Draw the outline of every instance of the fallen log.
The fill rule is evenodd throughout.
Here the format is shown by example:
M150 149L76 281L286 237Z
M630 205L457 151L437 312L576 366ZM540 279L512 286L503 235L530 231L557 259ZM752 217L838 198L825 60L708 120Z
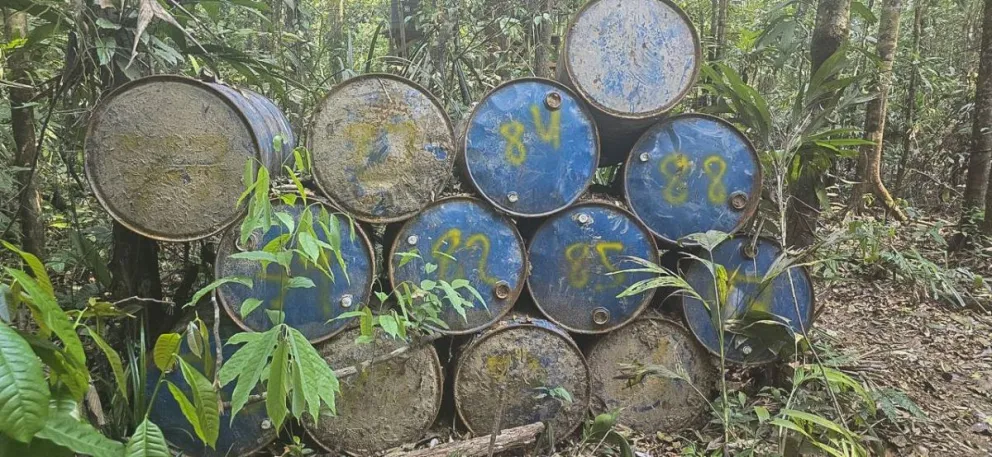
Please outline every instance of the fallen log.
M483 436L468 440L448 443L430 448L411 451L395 451L387 453L384 457L446 457L450 456L469 457L479 456L483 457L534 444L538 436L545 430L545 423L538 422L505 430L496 435L494 441L492 435Z

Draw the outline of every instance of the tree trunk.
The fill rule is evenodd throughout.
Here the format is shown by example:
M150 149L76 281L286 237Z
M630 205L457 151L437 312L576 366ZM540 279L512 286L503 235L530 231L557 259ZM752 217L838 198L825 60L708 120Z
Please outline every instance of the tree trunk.
M729 4L729 0L719 0L718 5L718 9L716 17L717 22L716 29L714 55L714 60L718 60L724 57L724 49L726 46L726 33L727 19Z
M964 195L963 216L967 221L970 212L976 211L985 197L989 178L990 156L992 152L992 0L985 0L984 5L980 61L974 106L974 112L971 150ZM987 210L983 226L986 232L992 231L992 220ZM986 200L986 208L992 205L992 201Z
M863 196L865 192L872 191L890 213L903 222L907 217L897 205L881 179L881 160L884 147L884 131L886 122L887 100L892 78L892 69L898 42L899 25L902 5L901 0L883 0L877 43L877 52L879 59L878 75L876 81L876 89L877 97L871 100L866 107L864 138L874 144L861 147L858 170L858 182L853 188L852 203L857 212L863 205Z
M800 176L790 187L791 195L786 215L788 231L782 226L783 233L787 233L787 242L790 246L802 248L812 245L815 241L815 233L820 211L820 204L817 192L822 183L822 172L812 167L812 156L814 151L805 149L799 152L802 165ZM825 61L839 50L848 38L849 32L850 0L820 0L817 7L815 26L811 38L811 75L815 74Z
M919 71L917 62L921 61L920 50L920 44L922 33L922 19L925 6L922 0L916 0L914 10L913 39L910 58L912 63L910 67L911 71L906 100L905 119L906 124L902 152L899 162L894 190L897 195L902 195L903 185L907 171L909 159L916 137L916 106L917 88L919 80Z
M15 174L18 184L19 196L17 216L20 222L22 248L40 258L45 259L45 228L41 218L41 196L35 179L38 156L34 109L31 103L35 95L29 71L34 64L24 48L12 52L8 60L10 72L9 77L16 85L10 87L11 126L16 150L11 165L23 169ZM9 41L16 37L26 37L28 32L28 16L22 12L15 12L7 17L7 36Z
M552 21L542 17L537 36L537 46L535 47L534 68L534 73L536 77L549 78L553 77L550 67L551 42L554 26ZM547 14L549 18L552 17L554 6L554 0L544 0L543 7L540 11Z

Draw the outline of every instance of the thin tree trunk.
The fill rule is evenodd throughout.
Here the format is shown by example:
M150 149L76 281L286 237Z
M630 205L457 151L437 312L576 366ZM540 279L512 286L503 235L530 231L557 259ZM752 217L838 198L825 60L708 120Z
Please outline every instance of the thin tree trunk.
M726 45L726 33L727 19L729 4L729 0L719 0L718 6L716 34L715 39L714 60L718 60L722 58L724 54L724 49Z
M921 59L920 52L920 45L922 33L922 19L925 6L922 0L915 0L914 15L913 38L911 53L910 79L907 92L905 114L906 124L901 155L898 166L894 192L898 195L902 195L904 181L907 171L909 159L916 137L916 106L917 88L919 79L918 72L918 63Z
M967 220L970 212L977 211L982 201L986 196L986 190L989 179L990 155L992 155L992 0L985 0L984 5L980 61L976 89L971 148L963 205L963 217ZM983 227L986 232L992 232L992 220L987 210ZM992 202L986 199L986 209Z
M40 258L45 259L45 228L41 218L41 197L35 177L38 154L34 110L31 102L34 97L34 91L29 73L30 68L34 65L24 48L13 51L8 60L10 72L9 77L16 85L10 87L11 126L16 150L11 165L22 169L15 175L20 193L18 202L19 208L17 216L20 222L22 248ZM9 41L16 37L26 37L28 32L28 16L22 12L14 12L7 17L7 36Z
M790 187L791 196L787 210L786 218L788 227L787 242L791 247L806 247L815 243L815 230L819 219L820 207L818 188L822 186L822 173L812 165L812 156L814 151L805 149L800 152L800 159L803 166L799 177ZM850 0L820 0L817 7L815 26L811 38L811 68L810 75L814 74L827 59L838 51L847 40L849 35Z
M863 204L863 195L868 191L874 193L883 206L899 220L903 221L907 219L906 215L897 205L881 179L881 162L884 145L884 132L886 121L888 94L891 85L893 64L896 52L902 5L901 0L883 0L877 43L877 52L879 59L879 66L876 84L877 97L871 100L866 107L864 138L874 144L861 147L858 171L859 182L855 184L852 198L855 211L859 211Z
M539 28L537 44L535 48L534 67L535 76L544 78L548 78L552 77L550 66L551 40L554 27L551 20L542 17ZM545 0L543 7L542 12L547 14L548 18L552 17L554 6L554 0Z

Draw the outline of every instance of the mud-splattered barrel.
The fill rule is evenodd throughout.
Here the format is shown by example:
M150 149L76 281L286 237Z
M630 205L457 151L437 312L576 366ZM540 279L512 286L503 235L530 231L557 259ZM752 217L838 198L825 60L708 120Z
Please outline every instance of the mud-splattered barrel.
M592 391L591 408L596 414L620 410L622 424L643 433L665 432L673 433L695 425L706 416L709 398L717 378L710 354L696 342L692 335L678 323L658 317L642 317L628 325L597 340L587 353ZM672 378L672 374L678 375L679 379Z
M291 153L295 140L285 116L268 100L253 92L176 76L161 75L144 78L125 84L105 97L92 114L85 139L85 168L88 179L98 200L113 218L130 229L151 238L169 241L185 241L203 238L221 231L239 217L241 211L235 204L248 183L242 182L246 163L252 160L277 174Z
M466 281L479 292L485 303L480 303L469 291L459 289L462 296L474 303L473 308L464 308L464 317L446 302L439 317L449 328L438 328L442 333L457 334L473 333L491 325L505 315L513 306L523 289L526 273L526 247L514 223L480 200L468 197L449 197L433 204L405 223L398 233L392 245L388 263L391 282L395 288L406 282L419 286L424 281Z
M754 320L767 321L773 319L790 328L797 334L802 335L811 327L814 307L813 284L807 271L802 265L784 269L785 264L780 258L783 249L776 241L765 237L754 238L739 236L724 240L714 248L711 254L703 252L698 255L724 267L730 280L727 303L722 304L722 322L739 322L737 329ZM682 263L683 274L687 282L710 306L690 296L682 296L683 311L688 328L711 353L720 354L720 342L718 330L713 324L710 312L718 302L715 298L714 278L707 266L698 262ZM724 335L724 351L727 360L748 365L770 362L777 358L776 349L788 349L794 342L788 337L782 338L784 332L779 325L758 323L750 326L751 335L734 330L733 324Z
M574 431L584 419L589 406L589 374L584 357L574 342L564 330L547 321L523 316L516 316L500 322L471 341L460 353L454 380L454 397L458 415L473 434L480 436L510 428L549 420L556 438L560 439Z
M617 328L637 317L649 303L654 293L653 289L623 297L617 297L632 285L651 276L645 273L621 272L639 266L628 259L634 257L654 262L658 261L658 252L654 239L648 230L628 212L613 204L599 201L589 201L571 207L550 217L538 227L531 239L528 249L528 257L532 268L528 281L528 288L535 303L542 313L552 321L571 331L579 333L603 333Z
M468 120L464 146L466 172L473 185L483 197L504 212L521 217L536 217L550 214L565 208L579 198L591 183L599 160L599 142L595 124L589 111L573 92L557 82L536 78L526 78L511 81L490 91L476 107Z
M578 11L567 30L557 78L577 91L594 111L602 140L602 163L615 164L624 160L640 133L679 102L694 85L702 59L699 39L689 19L681 9L668 0L592 0Z
M754 148L745 136L731 124L716 117L697 114L687 114L673 117L654 125L639 139L626 163L622 179L627 203L634 214L666 245L673 246L689 235L713 230L731 233L740 229L754 214L760 199L762 176L760 161Z
M265 403L260 401L249 402L231 421L231 408L224 408L220 416L219 433L215 448L211 448L197 438L192 426L183 414L179 404L164 383L159 389L151 405L149 419L161 429L170 446L182 451L183 455L193 457L219 457L252 455L275 440L277 433L265 410ZM215 347L211 337L204 349L208 361L204 364L203 354L192 353L184 337L179 355L194 368L213 380L214 363L213 359ZM153 357L149 352L145 390L146 398L150 398L162 373L152 361ZM176 368L165 376L164 380L176 385L189 399L193 398L192 389L185 381L180 369ZM233 382L221 390L221 399L229 402L235 386ZM238 346L224 346L222 353L226 361L237 351Z
M343 313L359 309L369 302L372 284L376 276L372 247L361 227L347 216L310 199L305 205L299 199L294 206L273 200L275 224L266 231L256 230L242 246L235 230L228 231L220 242L214 275L218 278L241 277L253 280L251 287L238 283L227 283L217 289L216 296L232 319L245 330L265 331L281 318L276 315L281 312L285 323L297 329L313 342L322 341L343 330L351 320L334 320ZM270 260L263 270L262 261L251 256L272 243L278 243L292 232L282 220L292 221L293 228L300 227L303 214L309 214L303 222L313 227L316 237L297 235L288 247L301 250L314 249L321 253L319 267L295 252L289 270ZM255 307L245 305L246 300L261 300Z
M369 365L357 374L340 380L341 391L336 400L337 415L331 415L329 410L323 409L315 426L312 422L306 424L309 433L321 446L332 452L346 451L354 455L369 455L382 450L419 440L434 421L439 411L444 381L441 364L433 345L426 344L394 358ZM367 362L405 346L406 342L392 339L380 331L373 343L355 344L360 332L354 329L345 332L320 346L319 351L331 367L336 370Z
M312 119L309 146L312 156L315 181L326 196L337 206L360 220L373 223L395 222L411 217L438 196L449 180L455 157L453 128L442 106L424 89L401 77L384 74L369 74L350 79L335 87L318 106L318 111Z

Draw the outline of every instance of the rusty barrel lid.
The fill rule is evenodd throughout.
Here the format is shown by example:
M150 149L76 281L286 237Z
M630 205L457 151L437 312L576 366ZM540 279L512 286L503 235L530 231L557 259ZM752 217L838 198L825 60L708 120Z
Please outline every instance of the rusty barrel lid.
M218 457L251 455L273 442L278 435L267 415L264 401L249 402L232 420L230 407L226 407L221 413L219 432L216 447L212 449L197 438L192 426L185 417L180 407L168 389L162 385L150 406L149 419L161 429L169 445L182 451L183 455L191 457ZM207 377L212 379L213 361L207 364L189 349L187 338L183 338L179 354L186 362L202 373L208 373ZM161 372L153 362L153 358L150 353L147 358L145 393L149 398L156 389ZM164 380L176 385L188 398L192 398L192 390L177 367L165 376ZM221 389L221 397L225 402L230 401L235 385L231 383ZM239 347L224 345L222 352L225 360L229 360ZM215 349L213 338L209 338L209 344L205 344L205 351L213 356Z
M548 321L521 315L515 315L499 322L469 342L459 355L454 380L454 394L456 410L463 423L476 437L492 433L498 424L500 430L542 421L550 421L557 440L572 433L585 419L589 405L589 373L584 356L566 331ZM564 389L571 398L571 402L562 401L549 393L556 389Z
M760 198L762 175L760 160L755 149L747 138L730 123L712 116L697 114L686 114L667 119L653 126L638 140L626 162L622 179L627 203L632 211L665 245L674 246L689 235L713 230L731 233L740 229L755 214Z
M316 425L311 421L304 422L309 434L323 447L331 452L346 451L356 455L367 455L406 443L417 441L432 424L439 412L444 381L441 365L435 347L426 344L407 354L368 366L358 374L340 380L341 391L336 400L337 415L332 415L326 408L322 410ZM352 366L389 353L408 343L392 339L379 330L373 343L355 344L360 333L357 328L345 332L323 344L318 349L329 365L336 370Z
M327 225L329 230L337 229L344 269L332 254L328 261L333 278L295 254L289 273L276 263L269 263L263 272L261 263L255 260L231 258L234 253L261 250L276 238L289 233L289 229L279 222L264 232L257 230L250 236L245 246L238 246L237 230L227 231L220 242L214 274L218 278L238 276L252 279L252 287L234 283L227 283L215 289L217 298L231 318L243 329L253 331L264 331L274 326L268 312L282 310L287 324L297 329L312 342L323 341L344 329L352 319L338 320L334 318L346 312L356 310L369 302L372 284L376 276L373 249L366 235L358 224L350 221L349 217L313 200L309 200L306 207L314 221L324 221L313 225L318 239L334 246L322 225ZM304 210L302 200L291 206L276 200L272 202L274 214L283 213L298 226ZM241 307L246 299L257 299L263 302L247 316L241 316ZM292 277L304 277L313 282L315 287L290 287Z
M750 310L771 314L791 328L797 334L803 335L811 328L814 308L814 294L812 281L805 267L794 266L765 282L765 277L780 260L782 248L775 240L765 237L734 236L718 244L710 254L703 252L697 255L708 260L712 254L712 262L723 266L731 280L727 303L722 315L724 321L741 318ZM754 365L775 361L777 355L764 340L773 340L773 335L754 341L740 335L726 332L723 340L726 360L747 365ZM682 295L682 307L687 326L704 347L717 356L720 352L718 329L714 327L708 307L698 299ZM682 262L683 277L695 291L709 304L715 303L714 279L707 266L697 262ZM787 348L795 342L787 340L779 342ZM755 324L754 329L758 331L765 327ZM784 265L779 263L776 269Z
M455 158L454 135L451 123L443 108L425 89L402 77L385 74L368 74L349 79L334 88L320 103L311 123L309 146L312 156L315 181L325 195L337 206L362 221L373 223L395 222L411 217L438 196L449 180Z
M539 217L559 211L576 201L591 183L599 161L599 138L594 120L582 101L577 99L573 92L558 82L537 78L524 78L507 82L488 93L472 112L467 124L464 141L465 165L470 181L483 197L502 211L518 217Z
M625 327L600 337L587 352L592 392L591 409L597 414L620 410L621 424L643 433L674 433L697 424L708 413L708 396L715 387L717 376L710 354L698 344L692 335L679 324L663 318L643 316ZM665 374L648 375L639 381L616 378L622 374L622 365L633 365L647 368L651 365L660 366L685 378L673 379Z
M133 231L154 239L169 241L187 241L203 238L219 232L236 220L242 212L235 204L248 183L241 182L246 162L253 159L264 166L279 164L291 152L294 140L285 118L273 105L258 94L172 75L159 75L139 79L123 85L102 99L91 115L85 142L85 168L87 177L98 200L113 218ZM281 151L274 150L272 138L277 135L283 138Z
M628 212L616 205L599 201L587 201L573 206L548 218L535 232L530 241L528 252L531 269L527 282L529 291L536 305L548 319L569 330L578 333L603 333L618 328L636 318L648 305L654 293L653 289L618 299L619 294L635 283L653 277L647 273L615 273L623 270L639 267L628 258L635 257L657 263L658 251L654 240L649 231Z
M395 290L403 281L419 285L424 281L443 280L449 282L465 280L479 292L485 303L481 304L467 291L459 289L462 296L475 303L474 307L465 309L464 319L446 300L439 318L448 325L448 329L438 328L439 333L462 334L474 333L491 325L510 311L522 291L526 275L526 250L523 239L510 219L498 213L479 199L461 196L439 200L405 223L398 233L391 247L388 260L390 280ZM433 271L427 273L426 264L437 266Z

